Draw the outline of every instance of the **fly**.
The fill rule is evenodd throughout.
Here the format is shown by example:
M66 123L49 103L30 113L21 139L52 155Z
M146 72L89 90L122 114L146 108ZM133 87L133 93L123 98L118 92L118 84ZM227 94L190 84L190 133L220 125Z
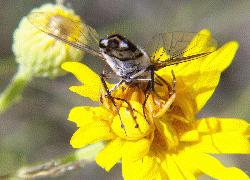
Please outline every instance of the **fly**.
M174 65L193 60L202 58L212 53L215 49L205 50L199 47L201 42L208 37L206 35L193 33L179 32L170 32L158 34L154 37L154 41L150 42L150 47L154 46L154 51L158 48L163 48L162 53L157 60L155 55L150 56L150 52L133 43L125 37L119 34L112 34L107 37L100 39L94 29L88 25L84 25L85 31L81 32L79 28L80 21L72 21L71 19L61 16L57 16L53 17L49 16L45 13L39 12L34 12L27 18L35 27L54 38L92 55L106 62L113 72L120 80L113 88L109 90L106 84L106 79L109 78L106 72L104 70L100 77L107 92L107 97L111 100L116 108L115 98L116 99L122 100L111 96L111 92L118 88L123 83L129 84L134 83L147 82L145 93L145 100L143 104L143 111L144 111L149 92L154 91L155 78L161 78L154 72L167 66ZM173 82L173 87L170 99L172 98L170 105L174 100L176 95L175 92L175 77L172 70ZM217 44L215 40L210 38L211 45ZM51 19L47 24L43 24L47 19ZM165 53L169 55L166 57L160 57ZM120 117L121 123L121 127L124 128L124 125ZM186 47L192 41L192 47ZM83 42L82 39L87 39L87 42ZM116 110L119 116L119 109ZM74 31L78 31L75 36Z

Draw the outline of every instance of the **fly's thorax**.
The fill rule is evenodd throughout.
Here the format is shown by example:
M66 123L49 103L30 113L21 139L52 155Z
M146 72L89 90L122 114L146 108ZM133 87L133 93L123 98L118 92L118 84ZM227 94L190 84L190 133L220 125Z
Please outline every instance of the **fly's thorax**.
M103 54L104 57L106 61L115 73L119 76L125 79L128 79L135 74L142 70L147 68L150 64L149 58L147 56L143 56L135 60L135 59L125 61L121 61L118 59L110 56L106 54Z
M127 39L119 34L115 34L100 40L99 44L100 50L103 56L106 60L106 61L117 75L126 79L130 76L135 74L143 69L145 69L151 64L150 59L147 53L141 48L135 45Z
M118 34L115 34L111 35L106 38L101 39L99 42L99 46L105 54L118 59L121 61L125 61L138 58L142 56L143 56L143 54L138 47L131 42L126 38Z

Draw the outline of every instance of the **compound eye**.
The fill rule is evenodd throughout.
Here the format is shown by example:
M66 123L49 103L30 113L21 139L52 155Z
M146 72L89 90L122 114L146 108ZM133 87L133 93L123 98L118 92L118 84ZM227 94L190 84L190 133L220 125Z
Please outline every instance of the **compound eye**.
M108 39L101 39L99 42L99 47L102 48L106 48L108 45Z
M120 48L123 49L127 49L128 48L128 44L126 42L122 41L121 41L119 45Z

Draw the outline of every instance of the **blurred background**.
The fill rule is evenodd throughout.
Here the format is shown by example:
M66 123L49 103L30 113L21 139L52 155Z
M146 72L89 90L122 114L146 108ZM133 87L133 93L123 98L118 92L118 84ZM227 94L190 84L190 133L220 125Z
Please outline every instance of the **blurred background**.
M209 116L232 117L250 120L250 37L250 0L244 0L216 0L206 1L192 0L188 1L182 0L89 0L66 1L85 22L93 27L103 36L116 32L125 35L131 40L140 44L150 37L160 32L171 31L181 31L196 32L204 28L208 28L221 45L230 40L238 40L240 47L233 63L223 74L218 88L210 101L199 115L201 117ZM0 116L0 175L12 172L25 165L48 160L55 157L59 157L73 150L69 144L70 137L76 129L75 124L67 121L68 112L74 106L92 103L68 91L69 86L78 82L70 75L54 80L35 78L24 91L22 102L14 105L6 112ZM0 0L0 93L6 87L17 69L12 50L12 34L22 17L28 14L34 7L38 7L47 2L54 1L35 0L18 0L6 1ZM122 179L119 165L113 168L109 174L92 163L84 169L72 172L57 179ZM226 165L239 167L250 175L250 155L217 155ZM98 60L85 55L84 62L96 71L101 73L102 65Z

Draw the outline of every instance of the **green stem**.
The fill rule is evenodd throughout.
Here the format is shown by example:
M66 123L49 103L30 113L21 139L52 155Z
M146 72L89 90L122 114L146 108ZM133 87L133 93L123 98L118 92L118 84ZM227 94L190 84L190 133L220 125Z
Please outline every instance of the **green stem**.
M7 87L0 95L0 114L4 112L13 104L17 102L21 99L23 90L27 84L32 78L32 74L30 70L31 69L20 67L16 73L10 83Z

